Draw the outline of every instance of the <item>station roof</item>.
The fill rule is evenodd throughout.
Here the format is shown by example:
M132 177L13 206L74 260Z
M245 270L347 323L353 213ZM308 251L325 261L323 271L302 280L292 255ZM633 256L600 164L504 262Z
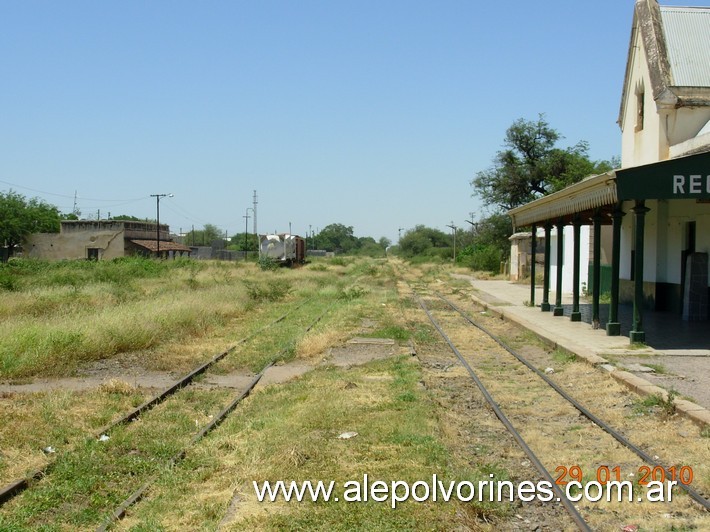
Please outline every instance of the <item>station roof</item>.
M509 211L515 228L525 227L531 224L560 219L570 220L573 216L578 214L584 218L591 218L595 209L614 206L617 201L617 194L614 170L606 173L586 178L561 190Z

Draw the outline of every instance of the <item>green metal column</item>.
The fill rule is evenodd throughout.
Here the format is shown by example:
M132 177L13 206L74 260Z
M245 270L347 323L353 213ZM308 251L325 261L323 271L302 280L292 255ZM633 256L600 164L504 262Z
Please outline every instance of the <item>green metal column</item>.
M543 300L541 306L541 311L546 312L550 311L551 307L549 301L550 279L550 268L551 246L550 238L552 225L548 220L545 224L545 237L544 260L544 269L543 292Z
M562 299L562 286L563 250L563 231L564 227L562 218L557 221L557 257L556 278L557 284L556 291L555 306L553 310L553 316L563 316Z
M581 321L581 314L579 306L580 290L580 250L581 246L580 241L581 219L579 214L575 214L573 221L573 298L573 306L570 318L572 322L577 322Z
M625 214L622 209L621 203L618 203L612 215L613 225L612 269L611 280L611 287L609 316L609 320L606 326L607 336L616 336L620 335L620 323L618 317L620 264L621 230L622 219Z
M530 306L533 307L535 306L535 270L536 264L535 260L536 242L536 234L537 226L533 222L532 226L531 247L531 254L530 275L531 279L530 300Z
M641 343L645 342L645 333L643 330L643 306L644 298L643 289L644 243L645 214L650 210L645 205L644 200L636 200L636 204L633 210L635 217L635 244L634 285L633 320L632 329L630 333L630 341L633 343Z
M598 329L600 323L599 310L601 271L601 225L602 217L599 209L597 209L593 217L593 236L594 240L593 247L593 261L592 284L593 293L592 294L592 324L594 329Z

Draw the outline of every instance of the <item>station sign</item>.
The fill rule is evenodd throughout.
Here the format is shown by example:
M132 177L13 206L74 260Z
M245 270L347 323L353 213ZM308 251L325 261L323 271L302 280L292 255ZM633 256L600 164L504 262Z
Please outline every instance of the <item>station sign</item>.
M680 199L710 200L710 152L706 152L647 165L616 170L617 196L619 200Z

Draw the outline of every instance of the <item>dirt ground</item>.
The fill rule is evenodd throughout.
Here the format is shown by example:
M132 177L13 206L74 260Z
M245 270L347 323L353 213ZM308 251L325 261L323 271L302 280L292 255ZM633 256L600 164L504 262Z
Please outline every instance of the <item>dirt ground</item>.
M0 383L0 393L32 393L59 390L79 391L97 388L110 381L123 381L135 387L153 390L162 390L172 385L182 377L176 373L146 370L131 355L95 362L82 369L76 377L45 379L37 379L20 384ZM330 364L340 367L358 365L410 350L396 346L394 340L359 338L350 339L345 345L330 348L321 361L310 364L300 360L271 366L258 385L263 386L287 381L313 369L318 365ZM254 377L254 373L237 371L224 374L212 374L208 373L195 384L201 387L224 387L238 389L244 388Z
M618 363L627 370L657 386L669 390L674 390L684 397L710 410L710 374L707 369L710 364L710 356L703 354L675 354L666 353L657 356L643 357L625 356ZM658 372L649 367L649 364L662 367L662 372Z

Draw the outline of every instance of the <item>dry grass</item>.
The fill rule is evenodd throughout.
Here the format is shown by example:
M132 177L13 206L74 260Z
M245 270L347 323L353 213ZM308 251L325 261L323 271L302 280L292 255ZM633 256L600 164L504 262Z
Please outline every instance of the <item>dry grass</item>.
M252 480L349 480L361 478L364 472L383 479L427 479L433 472L454 480L486 478L488 471L520 480L535 478L520 450L511 442L472 386L463 367L428 369L426 389L419 384L424 377L410 356L347 369L324 367L286 384L258 389L217 431L189 452L184 463L161 474L159 482L116 529L213 529L222 524L225 529L411 529L436 526L442 529L494 529L509 509L506 505L404 504L394 513L386 505L358 504L257 503L251 484ZM146 279L137 290L95 285L78 289L81 305L61 301L72 290L42 289L43 301L60 300L37 314L27 298L11 303L18 312L8 322L57 325L89 335L77 322L99 325L92 315L135 332L150 331L155 343L130 352L152 368L189 369L314 295L314 302L303 307L304 319L279 324L278 332L255 339L229 357L226 369L258 364L333 303L334 308L321 323L291 346L291 356L312 361L357 332L364 319L383 327L411 331L421 352L431 351L438 362L447 350L434 342L420 310L408 300L408 288L398 298L391 268L354 259L335 264L317 263L318 267L261 272L251 265L236 268L214 267L176 272L170 279ZM709 491L708 438L699 436L699 429L677 416L663 420L651 413L638 415L633 394L581 363L557 361L555 378L606 419L668 463L692 465L700 491ZM125 410L136 397L128 384L114 381L91 393L0 398L0 418L9 423L0 436L0 475L3 459L43 460L36 435L52 429L71 443L94 426L102 426L115 410ZM550 470L579 463L587 473L602 464L621 466L624 473L636 472L639 463L616 446L597 446L598 434L574 413L538 398L524 403L521 398L530 381L516 385L506 381L520 372L508 367L493 374L504 386L499 401L521 405L516 421ZM591 505L582 504L600 529L633 522L648 529L693 523L663 516L663 505ZM218 407L214 391L203 391L174 409L160 409L153 415L178 416L191 431ZM243 278L259 284L277 280L292 288L281 301L255 301L246 294ZM403 270L408 280L446 288L450 266L428 265L421 271ZM149 443L160 439L145 420L129 427ZM216 318L203 317L193 324L193 312L209 313L214 305ZM353 430L360 435L350 440L337 440L338 433ZM110 305L102 303L101 293L119 307L112 318ZM77 420L77 412L96 414L85 424ZM672 510L684 512L690 504L685 500ZM490 348L475 344L479 354L490 354ZM65 505L79 504L68 493ZM118 317L124 309L134 320L143 322ZM547 353L535 363L545 366ZM201 403L213 397L209 409Z
M80 392L58 391L28 394L4 394L0 399L0 417L2 424L0 435L0 486L15 480L31 470L42 467L56 456L41 451L50 446L58 453L66 452L94 431L98 430L116 417L118 412L126 411L145 400L145 394L122 381L112 381L96 390Z
M268 300L281 300L296 286L295 294L298 298L309 297L332 279L332 275L315 274L300 270L280 270L276 272L261 272L253 266L229 267L215 263L204 266L171 270L163 277L142 280L140 284L117 285L110 283L94 283L80 286L38 287L25 292L8 293L0 305L0 315L7 316L0 325L0 378L24 378L37 375L50 376L71 374L81 363L135 351L159 350L165 353L165 347L202 338L224 336L226 327L237 325L241 319L265 303L249 295L247 287L255 288L257 295L266 294ZM170 357L160 356L154 366L164 368L170 366Z
M308 529L341 528L359 522L361 527L376 529L411 528L415 522L439 522L443 528L456 528L465 510L459 516L451 510L458 505L404 504L394 513L386 505L285 503L258 503L251 481L305 479L344 482L362 478L363 473L385 480L430 478L433 472L446 474L446 450L437 443L437 426L432 417L432 405L418 387L418 372L410 359L393 359L350 370L321 369L287 385L267 388L253 395L218 432L193 453L188 464L179 468L171 478L163 478L148 501L136 508L131 520L121 524L121 528L151 525L175 529L213 527L227 514L232 516L221 524L229 530L293 528ZM358 432L358 436L350 440L338 440L338 433L351 430ZM213 509L209 514L220 516L214 522L204 513L207 508ZM167 511L170 506L181 508L179 513ZM401 400L404 392L412 399ZM349 381L357 385L344 387Z
M104 393L111 394L116 394L128 396L135 394L137 390L136 387L128 383L123 380L114 378L107 381L103 383L99 386L99 390Z
M341 343L347 337L342 330L333 327L329 327L325 330L319 331L305 336L296 344L295 354L297 358L311 360L322 357L328 348L334 345Z

